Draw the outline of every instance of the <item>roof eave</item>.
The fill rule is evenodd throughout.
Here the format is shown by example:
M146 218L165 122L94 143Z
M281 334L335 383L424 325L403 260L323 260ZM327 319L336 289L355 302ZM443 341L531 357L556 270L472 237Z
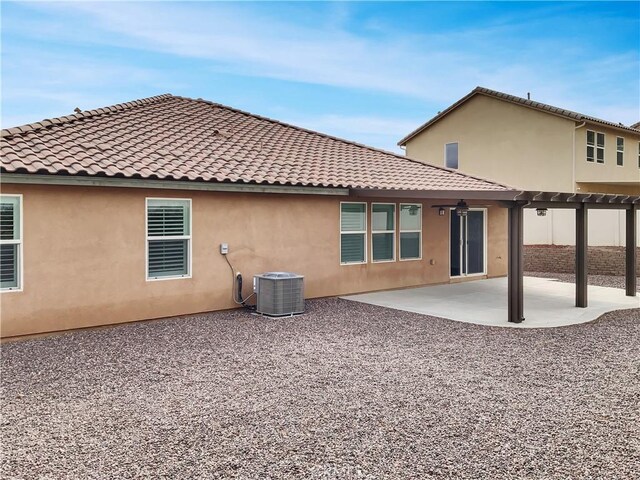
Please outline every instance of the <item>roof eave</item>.
M162 189L179 190L228 192L241 193L269 193L292 194L332 195L345 196L349 194L349 188L303 185L297 185L258 183L228 182L197 181L191 180L168 180L141 178L113 177L79 175L3 173L0 184L20 184L66 186L127 188Z
M407 142L419 134L427 128L441 119L449 113L463 104L474 96L479 93L479 87L476 88L453 104L433 117L413 131L403 138L396 144L399 146L406 146Z
M552 107L562 111L554 111L539 107L535 105L540 103L506 94L498 95L502 92L494 92L477 86L474 90L429 120L400 140L397 144L402 147L409 141L429 127L443 118L478 94L537 111L576 122L584 122L633 134L640 135L640 130L632 126L620 125L610 122L563 109ZM519 99L517 101L508 97L514 97ZM530 104L522 102L530 102ZM561 113L563 111L568 113Z
M354 196L365 198L372 198L376 197L383 198L397 198L423 200L431 199L482 200L487 201L512 201L523 192L519 190L463 190L457 189L439 190L427 189L423 190L377 189L352 189L351 192Z

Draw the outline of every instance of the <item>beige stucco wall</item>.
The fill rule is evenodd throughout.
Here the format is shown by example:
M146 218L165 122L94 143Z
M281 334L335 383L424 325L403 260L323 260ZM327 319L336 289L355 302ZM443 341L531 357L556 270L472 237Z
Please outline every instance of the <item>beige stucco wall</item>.
M295 195L214 193L120 188L2 185L2 193L23 193L24 251L23 291L0 293L1 332L3 337L141 320L235 307L231 299L232 275L224 259L219 253L219 243L228 242L230 249L229 259L244 276L248 294L253 274L276 270L293 271L305 275L306 296L310 298L449 281L449 244L448 217L441 217L425 202L423 210L423 260L344 266L339 265L339 202L356 198ZM157 281L145 281L145 197L192 198L192 278ZM506 275L507 264L506 209L489 208L488 221L488 276Z
M444 149L446 143L459 142L459 171L489 179L526 190L563 191L571 192L574 188L573 172L574 122L558 117L482 95L477 95L410 140L405 147L407 156L426 161L433 164L444 165Z
M635 194L640 194L640 170L638 162L638 151L640 139L640 134L637 135L599 126L588 124L576 130L576 180L580 192ZM586 162L586 133L589 130L605 134L605 163ZM624 137L624 166L617 166L617 137Z

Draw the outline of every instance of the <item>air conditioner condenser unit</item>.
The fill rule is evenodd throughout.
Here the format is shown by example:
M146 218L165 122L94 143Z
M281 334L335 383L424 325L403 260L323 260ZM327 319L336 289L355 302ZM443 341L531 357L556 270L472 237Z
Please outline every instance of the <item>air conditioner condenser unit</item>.
M284 316L304 313L305 308L304 293L304 276L289 272L269 272L254 276L254 288L256 295L256 312L264 315L273 316Z

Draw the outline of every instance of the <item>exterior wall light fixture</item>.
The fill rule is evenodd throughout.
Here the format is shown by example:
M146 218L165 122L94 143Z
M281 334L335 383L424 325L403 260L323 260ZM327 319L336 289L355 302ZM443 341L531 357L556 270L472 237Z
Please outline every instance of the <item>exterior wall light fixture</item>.
M462 217L466 217L468 213L469 209L465 202L460 202L456 208L455 209L456 212L458 216Z
M469 206L467 204L464 200L460 200L457 204L445 205L433 205L432 208L438 208L438 216L445 216L447 208L453 208L458 216L462 217L466 217L469 210Z

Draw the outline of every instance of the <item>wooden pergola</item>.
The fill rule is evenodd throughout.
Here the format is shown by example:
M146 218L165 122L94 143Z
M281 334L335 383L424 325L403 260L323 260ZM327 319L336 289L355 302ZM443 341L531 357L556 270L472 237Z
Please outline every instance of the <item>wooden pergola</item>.
M503 202L509 210L509 226L508 311L508 321L518 323L524 321L523 280L523 208L548 209L566 208L576 210L576 258L575 279L576 285L575 306L584 308L588 306L587 286L588 266L588 209L614 209L626 211L625 269L625 287L627 296L636 296L636 273L637 213L640 202L640 196L608 194L578 194L551 192L533 192L525 191L515 196L512 201Z

